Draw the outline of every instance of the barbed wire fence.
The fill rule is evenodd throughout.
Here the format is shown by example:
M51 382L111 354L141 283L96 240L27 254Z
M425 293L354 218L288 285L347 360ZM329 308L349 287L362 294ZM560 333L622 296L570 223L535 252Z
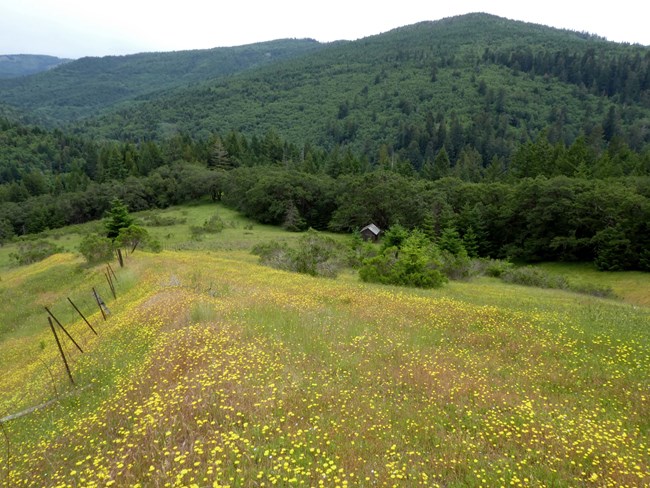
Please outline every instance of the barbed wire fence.
M8 402L14 412L0 418L0 428L5 447L2 451L5 458L4 466L0 467L0 480L6 478L10 472L11 442L6 424L12 421L47 407L66 397L84 390L90 386L76 383L74 379L74 371L82 356L92 349L95 343L99 340L111 313L104 298L117 300L119 278L112 266L108 262L102 273L105 280L90 286L74 295L74 300L69 296L55 303L44 306L42 319L45 327L50 329L52 333L49 340L41 339L38 345L39 356L35 366L22 383L30 386L15 393L13 398ZM118 258L119 266L124 268L125 260L120 251Z

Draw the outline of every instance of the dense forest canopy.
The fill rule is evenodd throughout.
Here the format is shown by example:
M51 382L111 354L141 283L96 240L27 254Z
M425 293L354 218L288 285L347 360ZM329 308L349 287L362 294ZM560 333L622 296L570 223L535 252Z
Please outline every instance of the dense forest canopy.
M433 22L425 22L361 40L324 45L310 40L284 40L237 48L84 59L21 80L0 80L0 241L53 227L101 217L114 197L120 197L132 211L175 204L206 196L219 200L258 220L295 229L354 230L372 221L384 228L396 224L427 229L433 237L450 228L477 237L480 255L528 260L592 260L602 269L650 269L650 48L611 43L593 36L502 19L481 13ZM20 123L18 118L43 121L43 126Z

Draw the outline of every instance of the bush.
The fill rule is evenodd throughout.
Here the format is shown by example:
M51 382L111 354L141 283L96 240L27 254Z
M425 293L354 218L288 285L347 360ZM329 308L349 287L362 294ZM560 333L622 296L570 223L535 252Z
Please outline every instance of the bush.
M295 251L287 246L286 243L279 243L275 241L270 241L272 242L260 243L253 247L252 254L260 256L260 264L283 270L296 272L295 259Z
M542 288L569 289L569 285L566 279L562 276L551 274L539 268L528 266L508 270L501 275L501 280L511 283Z
M438 268L441 264L438 249L421 231L416 230L409 233L401 242L400 247L394 246L385 248L381 254L365 260L359 271L359 275L362 281L425 288L432 288L442 286L447 280Z
M468 257L467 253L462 251L458 254L453 254L448 251L442 251L441 254L440 265L439 270L448 278L452 280L460 280L465 281L479 274L479 270L473 265L474 261Z
M144 222L147 226L154 227L168 226L186 224L187 219L183 217L179 217L169 216L162 215L156 212L148 212L144 213L140 213L140 217Z
M260 256L260 263L274 268L317 276L335 277L343 266L339 256L344 255L342 247L329 237L323 236L311 229L300 239L298 249L292 249L284 243L271 242L258 244L253 248L252 253Z
M607 286L592 284L586 284L574 285L572 284L568 286L570 290L577 293L587 294L593 296L603 298L616 298L616 295L611 287Z
M21 242L18 247L18 252L10 254L10 257L16 260L20 266L40 261L56 253L62 252L62 248L46 240L31 240Z
M378 254L378 247L364 240L358 232L353 235L352 241L347 251L346 261L348 266L356 269L360 268L365 260L373 257Z
M79 246L79 250L88 263L93 263L110 261L112 259L114 250L112 241L108 238L97 234L89 234L84 237Z
M483 274L487 276L494 277L501 277L505 273L513 268L514 265L510 262L506 260L490 259L489 258L476 260L480 262L483 267Z
M201 240L202 234L213 234L222 232L225 228L225 224L218 214L215 213L200 226L191 226L190 229L192 236L195 240Z
M301 273L309 274L315 276L320 276L335 277L343 266L343 264L339 256L343 255L343 248L331 238L320 234L311 228L300 240L298 249L295 256L296 262L296 270Z

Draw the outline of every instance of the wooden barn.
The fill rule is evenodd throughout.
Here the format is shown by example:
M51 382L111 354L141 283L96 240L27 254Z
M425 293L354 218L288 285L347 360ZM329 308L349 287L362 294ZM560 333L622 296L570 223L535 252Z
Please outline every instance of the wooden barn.
M367 241L370 241L374 242L378 240L381 230L374 224L372 223L362 228L360 232L363 239Z

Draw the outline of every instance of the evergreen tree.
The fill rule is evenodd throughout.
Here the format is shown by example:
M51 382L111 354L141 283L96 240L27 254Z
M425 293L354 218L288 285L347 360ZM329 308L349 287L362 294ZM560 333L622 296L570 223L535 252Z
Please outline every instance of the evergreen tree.
M467 229L462 239L463 246L466 251L468 256L474 258L480 256L478 251L479 247L479 239L472 226L467 228Z
M229 154L223 142L220 137L216 135L211 145L210 152L208 159L208 167L226 170L231 169L234 167Z
M445 146L443 146L438 153L433 163L434 167L434 179L438 179L443 178L450 175L451 169L451 165L449 157L446 150Z
M133 217L129 214L128 209L124 203L116 198L111 201L111 207L106 214L106 220L105 225L107 232L107 237L114 240L119 236L121 229L130 227L134 222Z
M465 252L463 241L455 227L450 226L443 229L442 233L437 243L438 247L443 251L447 251L455 255Z
M430 181L435 180L435 169L434 162L430 159L426 159L421 169L420 174L422 178Z

